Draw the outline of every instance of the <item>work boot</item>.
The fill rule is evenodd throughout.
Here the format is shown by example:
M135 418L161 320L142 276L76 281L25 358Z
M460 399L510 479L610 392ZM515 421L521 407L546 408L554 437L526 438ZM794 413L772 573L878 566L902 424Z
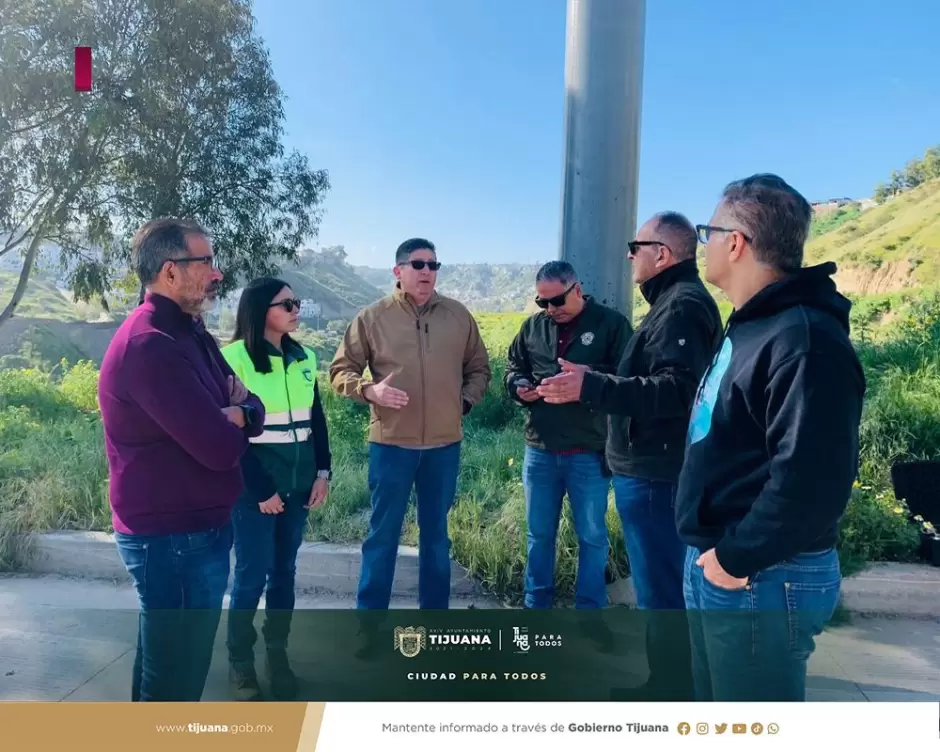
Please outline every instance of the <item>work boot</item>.
M266 658L266 671L273 698L278 701L289 701L294 700L297 694L297 679L290 666L287 658L286 651L281 650L267 651Z
M261 692L254 666L252 665L240 665L230 664L230 668L229 679L236 701L257 701L261 699Z

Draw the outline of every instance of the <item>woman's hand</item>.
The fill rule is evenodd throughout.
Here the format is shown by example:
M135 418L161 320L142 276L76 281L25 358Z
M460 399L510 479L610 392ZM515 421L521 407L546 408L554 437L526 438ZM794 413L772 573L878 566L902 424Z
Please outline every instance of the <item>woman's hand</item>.
M259 503L260 511L264 514L278 514L284 511L284 504L279 494L275 493L274 495L264 502Z

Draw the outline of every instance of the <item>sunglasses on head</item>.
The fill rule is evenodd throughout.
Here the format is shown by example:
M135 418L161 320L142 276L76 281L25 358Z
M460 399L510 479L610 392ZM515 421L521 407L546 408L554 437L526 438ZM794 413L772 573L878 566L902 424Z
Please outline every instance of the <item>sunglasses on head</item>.
M422 270L427 266L432 271L438 271L442 265L440 261L412 260L401 264L401 266L410 265L415 270Z
M535 297L535 302L538 307L542 309L545 309L550 306L558 308L564 305L567 297L576 285L577 281L562 293L550 298Z
M302 305L300 300L295 298L296 299L287 299L269 304L269 308L280 307L284 309L288 313L292 313L295 309L300 310Z

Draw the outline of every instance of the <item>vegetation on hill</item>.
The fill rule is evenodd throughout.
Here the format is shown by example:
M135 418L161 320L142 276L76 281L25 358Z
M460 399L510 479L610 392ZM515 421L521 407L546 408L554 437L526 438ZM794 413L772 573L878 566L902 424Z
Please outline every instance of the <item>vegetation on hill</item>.
M839 267L837 280L842 291L860 294L882 294L917 287L936 287L940 282L940 179L933 179L907 191L878 206L863 212L846 211L840 218L833 215L827 219L838 223L832 230L813 239L807 246L807 262L814 263L829 260L836 261Z
M437 288L442 294L455 298L475 312L521 312L534 296L535 275L542 264L449 264L445 262L439 273ZM395 285L395 278L390 269L380 269L359 266L355 268L358 274L380 289L387 292Z
M62 321L75 321L80 319L79 312L75 305L59 291L53 282L36 275L29 280L23 300L17 310L17 316L27 318L52 319ZM19 275L8 272L0 272L0 302L12 297L13 291L17 284Z

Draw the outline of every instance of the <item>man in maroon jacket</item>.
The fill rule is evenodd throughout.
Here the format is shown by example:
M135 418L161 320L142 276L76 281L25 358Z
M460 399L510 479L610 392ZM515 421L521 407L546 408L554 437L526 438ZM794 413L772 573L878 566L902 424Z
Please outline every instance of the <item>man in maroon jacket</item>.
M141 612L132 693L133 701L199 701L203 692L229 575L231 542L230 513L244 486L239 464L251 436L261 435L265 407L237 379L200 319L214 304L221 278L206 233L192 222L160 218L144 224L132 242L136 271L147 292L144 301L117 330L104 359L99 380L99 397L110 475L110 500L117 548L137 588Z

